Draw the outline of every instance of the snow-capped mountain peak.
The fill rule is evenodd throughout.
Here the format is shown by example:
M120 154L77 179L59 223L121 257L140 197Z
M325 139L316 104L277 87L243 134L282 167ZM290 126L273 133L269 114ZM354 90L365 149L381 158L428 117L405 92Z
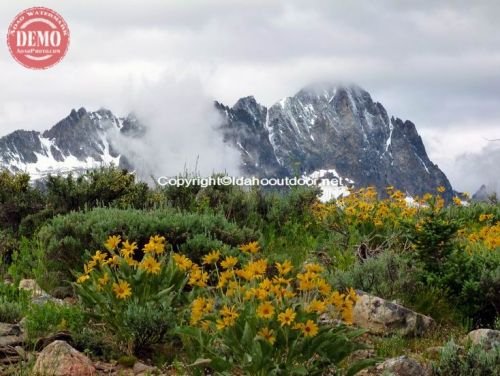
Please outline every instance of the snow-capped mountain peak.
M113 150L109 136L112 131L122 131L125 119L116 117L110 110L102 109L95 112L87 112L83 107L78 110L72 110L70 114L51 128L43 133L32 131L16 131L0 139L0 164L13 172L21 171L29 173L33 179L38 179L51 174L77 172L113 163L116 165L120 165L120 155Z

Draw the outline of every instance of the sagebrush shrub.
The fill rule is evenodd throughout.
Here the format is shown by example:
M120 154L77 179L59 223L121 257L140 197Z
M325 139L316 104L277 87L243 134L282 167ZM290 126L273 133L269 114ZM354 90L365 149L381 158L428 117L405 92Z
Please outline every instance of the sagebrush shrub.
M463 348L459 346L452 340L445 345L441 353L440 358L433 366L433 372L435 376L496 376L500 374L500 347L496 347L490 350L486 350L481 344L474 345L468 344Z
M70 283L72 279L72 271L81 271L86 251L93 252L100 248L109 235L119 235L130 238L142 244L146 243L151 234L159 234L168 238L171 245L175 250L181 251L197 259L204 253L224 245L234 246L249 241L258 239L260 233L247 228L241 228L235 224L228 221L221 215L188 213L181 213L172 209L164 209L148 211L97 208L87 212L76 212L56 217L41 229L39 235L40 243L43 253L40 261L45 272L44 281L52 281L58 285L52 286L41 286L49 291L58 286Z

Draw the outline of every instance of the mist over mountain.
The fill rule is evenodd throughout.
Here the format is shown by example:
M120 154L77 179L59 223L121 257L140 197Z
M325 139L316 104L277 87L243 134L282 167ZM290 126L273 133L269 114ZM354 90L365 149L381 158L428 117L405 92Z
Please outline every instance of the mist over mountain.
M331 171L336 175L354 182L355 187L374 185L380 190L391 185L404 191L411 196L435 191L438 186L445 186L447 196L452 195L452 188L446 176L429 158L414 124L389 115L380 103L373 101L369 93L356 85L315 84L304 88L291 97L284 98L268 108L260 104L251 96L240 99L231 107L218 102L208 110L201 106L189 106L188 99L176 106L175 127L168 128L174 108L168 106L168 97L164 106L156 104L156 117L163 112L159 125L171 130L162 134L167 136L159 148L153 145L159 134L150 125L156 118L131 114L120 118L105 108L92 112L82 108L73 111L64 119L45 132L16 131L0 139L0 165L12 171L26 171L35 179L58 173L78 172L105 164L113 163L124 168L136 170L142 177L152 173L157 176L179 173L185 168L187 155L174 152L194 139L194 147L188 148L190 155L199 152L199 157L217 172L224 168L222 161L228 166L238 166L240 173L247 176L278 177L316 174L321 171ZM213 162L206 154L207 150L231 149L217 155ZM150 165L156 160L162 160L161 164ZM176 139L176 133L185 135ZM234 167L227 169L233 174Z

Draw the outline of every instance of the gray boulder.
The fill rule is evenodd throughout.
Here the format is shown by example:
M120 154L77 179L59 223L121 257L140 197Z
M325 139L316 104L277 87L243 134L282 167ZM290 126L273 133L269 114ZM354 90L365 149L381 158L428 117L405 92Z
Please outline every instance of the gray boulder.
M362 292L358 292L358 299L355 305L353 313L353 318L354 324L369 331L374 334L398 334L406 336L416 335L415 336L421 335L427 331L433 326L434 322L432 318L420 314L398 304Z

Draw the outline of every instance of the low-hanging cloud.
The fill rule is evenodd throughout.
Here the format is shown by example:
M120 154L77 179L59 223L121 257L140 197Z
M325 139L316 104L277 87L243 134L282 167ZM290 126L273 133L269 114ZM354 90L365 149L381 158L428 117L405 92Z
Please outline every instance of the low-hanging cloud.
M488 192L500 194L500 175L493 172L498 170L498 166L500 159L500 141L491 141L479 152L463 154L457 157L453 166L448 172L450 179L461 183L461 187L463 187L470 193L474 193L484 184L487 188Z
M141 178L146 179L153 177L167 176L171 177L186 173L207 176L217 173L239 174L240 155L236 150L224 142L220 129L223 119L214 106L214 102L204 91L199 81L193 78L183 78L176 80L161 80L153 82L144 82L130 91L127 107L133 109L134 114L146 129L144 136L139 138L130 137L117 133L113 135L113 143L119 153L127 157L133 164Z

